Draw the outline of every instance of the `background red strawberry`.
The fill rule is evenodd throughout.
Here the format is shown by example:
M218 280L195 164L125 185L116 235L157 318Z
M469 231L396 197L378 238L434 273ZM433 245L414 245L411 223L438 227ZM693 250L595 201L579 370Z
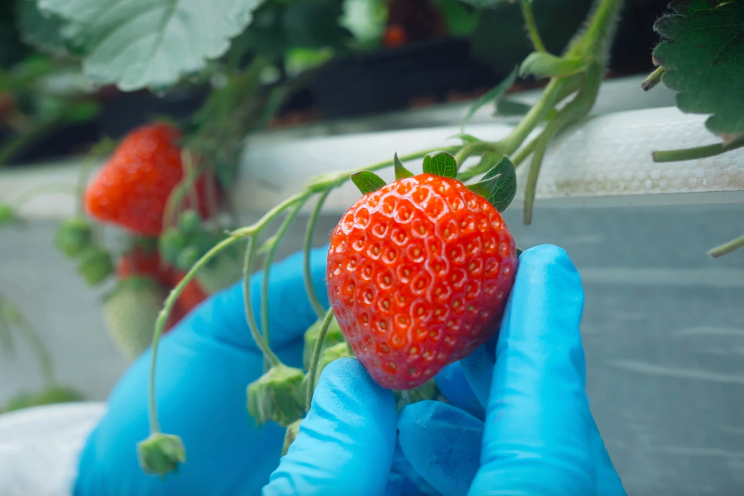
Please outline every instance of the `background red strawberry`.
M489 339L496 332L512 283L517 264L514 241L498 211L481 196L471 191L457 180L428 174L424 174L394 182L362 197L345 215L332 233L327 272L330 301L339 324L353 351L376 381L387 388L405 390L423 384L448 364L462 358Z
M154 123L136 129L125 137L95 179L88 187L85 194L85 204L89 213L97 219L118 225L140 235L157 236L161 234L164 210L170 193L183 177L181 150L178 144L181 135L177 129L164 123ZM203 216L207 215L204 177L200 178L196 185L200 211Z

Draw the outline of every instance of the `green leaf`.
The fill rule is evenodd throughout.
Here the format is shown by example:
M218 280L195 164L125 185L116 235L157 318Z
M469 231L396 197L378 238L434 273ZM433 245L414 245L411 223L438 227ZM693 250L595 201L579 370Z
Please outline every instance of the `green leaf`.
M477 101L472 104L461 126L461 132L463 131L465 126L469 120L475 113L476 111L484 105L501 97L514 83L517 77L518 72L518 68L515 68L510 74L495 87L485 94L480 97Z
M464 133L460 133L449 137L452 138L457 138L461 140L462 140L463 144L466 144L478 142L482 141L478 138L472 135Z
M495 109L494 116L508 117L509 116L521 116L525 115L533 108L528 104L517 101L504 98L500 98L495 103ZM557 112L555 108L551 108L547 113L543 121L550 121L555 116Z
M218 0L202 1L158 0L39 0L38 4L41 11L64 17L69 23L61 32L75 52L84 56L84 70L91 80L100 84L117 83L120 88L127 91L148 87L161 88L175 84L183 75L195 73L205 67L207 60L216 58L224 54L230 46L230 39L245 29L251 19L253 10L262 0Z
M563 77L572 75L581 72L586 66L585 62L580 58L561 58L545 52L532 52L522 63L519 70L519 75L530 74L546 77Z
M676 96L675 103L680 110L687 113L712 114L706 121L706 126L710 131L723 135L734 135L744 132L744 60L742 56L744 39L744 1L732 1L716 6L709 1L693 0L674 2L675 13L661 17L653 27L665 40L656 47L653 54L655 61L665 68L661 81L670 88L679 92Z
M60 32L65 24L65 20L56 15L42 13L39 9L35 0L16 0L16 23L21 33L21 37L24 42L44 52L55 55L63 55L67 54L64 41Z
M434 154L425 156L423 162L423 171L426 173L449 178L456 178L457 172L457 164L454 156L446 152L438 152Z
M377 190L385 186L386 184L382 178L371 172L367 171L364 171L350 175L352 181L364 195Z
M515 168L512 162L505 154L502 159L484 175L480 182L473 185L467 186L470 190L482 196L500 212L503 212L510 204L516 194L517 185Z
M412 173L405 168L399 159L397 153L395 153L394 158L394 162L395 174L396 180L397 180L409 177L413 177L413 173Z

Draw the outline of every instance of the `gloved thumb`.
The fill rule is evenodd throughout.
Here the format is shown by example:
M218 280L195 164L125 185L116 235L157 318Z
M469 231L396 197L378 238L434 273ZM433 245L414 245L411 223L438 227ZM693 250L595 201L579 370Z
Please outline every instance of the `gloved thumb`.
M300 425L299 434L271 476L269 484L263 488L263 496L286 495L350 495L361 496L382 494L386 487L395 449L397 413L393 393L375 383L357 359L339 359L328 365L322 373L309 413Z

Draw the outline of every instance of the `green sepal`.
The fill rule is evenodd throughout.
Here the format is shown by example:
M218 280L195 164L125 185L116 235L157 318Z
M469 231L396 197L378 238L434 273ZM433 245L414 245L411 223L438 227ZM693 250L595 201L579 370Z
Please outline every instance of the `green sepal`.
M283 446L281 456L286 455L290 446L299 435L299 430L302 419L298 419L287 427L285 434Z
M108 251L99 246L90 246L84 250L80 256L80 263L78 267L78 272L90 286L96 286L103 282L107 277L113 273L114 268L112 258Z
M515 67L513 71L495 87L482 96L475 102L470 107L461 125L461 132L463 131L467 123L477 110L488 103L497 100L507 92L513 85L518 75L519 68Z
M454 156L446 152L438 152L433 154L425 156L423 160L423 171L426 173L448 178L456 178L457 174L457 164Z
M273 367L261 377L249 385L247 389L248 400L247 405L249 415L260 425L271 420L282 426L286 427L303 416L304 412L304 393L301 389L304 374L302 370L281 365Z
M201 225L201 217L194 209L189 209L184 211L179 215L178 220L178 227L181 232L188 236L188 235L196 233L199 229Z
M586 63L583 59L576 57L563 58L555 56L546 52L532 52L522 63L519 70L519 75L532 74L539 77L564 77L579 73L586 68Z
M351 175L351 179L363 195L373 192L385 186L386 184L384 180L372 172L367 171L363 171Z
M323 319L318 319L312 326L308 328L304 335L304 346L303 363L305 370L309 370L314 349L322 327ZM337 344L346 342L345 338L335 317L335 315L329 324L321 350L321 355L327 349Z
M164 478L170 471L177 472L179 463L186 463L186 452L182 441L179 436L160 433L153 433L145 440L138 443L137 448L138 457L141 468L148 474L157 474Z
M524 250L521 249L517 247L515 249L517 258L519 258L523 252Z
M471 191L482 196L500 212L502 212L509 206L516 194L517 187L515 167L509 157L505 156L485 174L481 181L468 187Z
M91 227L87 219L79 216L67 219L60 224L55 234L54 243L58 250L68 257L73 258L81 254L84 250L90 246L92 236Z
M430 380L422 385L412 389L403 391L394 390L394 395L399 413L404 407L417 402L427 400L435 400L439 398L440 393L434 381L435 380Z
M394 155L394 162L395 176L396 180L398 180L409 177L413 177L413 173L412 173L405 168L398 157L397 152Z
M177 228L167 228L158 239L158 248L162 259L172 264L176 264L180 252L185 248L187 243L186 238Z

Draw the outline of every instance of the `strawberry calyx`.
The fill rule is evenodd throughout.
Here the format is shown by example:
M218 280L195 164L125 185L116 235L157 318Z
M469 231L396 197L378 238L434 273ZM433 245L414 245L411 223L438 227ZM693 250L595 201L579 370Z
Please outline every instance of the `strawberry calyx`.
M96 286L102 283L107 277L113 273L114 269L113 262L110 254L105 248L95 245L87 248L79 255L80 259L80 263L78 267L78 272L90 286Z
M299 430L302 419L298 419L287 427L285 434L281 456L286 455L290 446L299 435Z
M58 250L68 257L73 258L81 254L87 248L91 245L92 230L89 221L85 218L81 216L76 216L63 221L58 228L55 234L54 243Z
M304 335L303 366L306 370L310 370L313 351L319 338L324 319L318 319L312 326L307 329ZM346 340L342 333L337 321L334 316L329 324L327 331L322 344L321 353L327 349L340 343L346 343Z
M138 457L141 467L149 474L157 474L164 478L170 471L177 472L179 463L186 463L186 452L182 440L177 436L155 432L145 440L138 443L137 448Z
M249 385L247 390L248 400L247 406L249 415L260 425L272 420L285 428L303 416L304 410L302 398L304 392L301 388L304 372L299 369L280 364L273 367L258 379Z

